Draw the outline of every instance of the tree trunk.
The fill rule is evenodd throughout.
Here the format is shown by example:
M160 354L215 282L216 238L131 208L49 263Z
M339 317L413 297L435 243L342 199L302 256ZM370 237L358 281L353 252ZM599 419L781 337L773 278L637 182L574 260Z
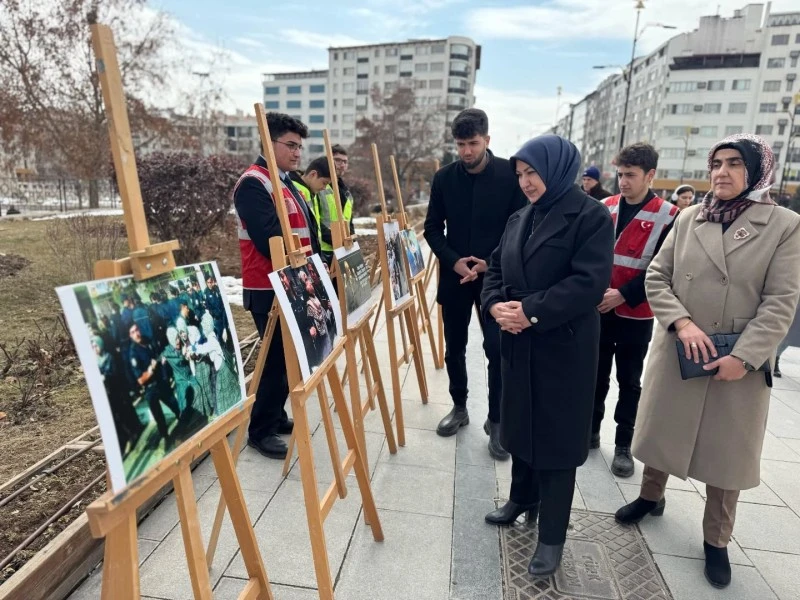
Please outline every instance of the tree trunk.
M89 182L89 208L99 208L99 190L98 181L95 179L91 179Z

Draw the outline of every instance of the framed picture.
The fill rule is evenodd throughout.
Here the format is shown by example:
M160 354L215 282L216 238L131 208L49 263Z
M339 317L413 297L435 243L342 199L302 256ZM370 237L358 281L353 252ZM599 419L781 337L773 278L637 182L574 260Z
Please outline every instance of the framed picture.
M408 279L403 261L405 252L403 248L402 238L398 222L395 221L383 224L385 246L388 265L388 275L390 279L392 294L392 306L396 306L410 296Z
M139 282L128 276L61 287L57 290L84 372L101 432L114 492L120 491L167 456L183 442L223 414L244 401L245 389L241 356L228 300L218 284L219 273L215 262L175 268L169 273Z
M357 243L348 251L343 247L335 249L335 255L340 273L344 284L348 327L353 327L369 309L372 292L369 277L369 271L364 261L363 255Z
M306 382L332 351L343 332L340 305L328 272L318 254L308 258L306 265L298 268L287 267L269 274L275 293L287 322L297 353L303 378Z
M421 248L415 231L410 229L400 231L409 266L412 279L421 273L425 267L424 259Z

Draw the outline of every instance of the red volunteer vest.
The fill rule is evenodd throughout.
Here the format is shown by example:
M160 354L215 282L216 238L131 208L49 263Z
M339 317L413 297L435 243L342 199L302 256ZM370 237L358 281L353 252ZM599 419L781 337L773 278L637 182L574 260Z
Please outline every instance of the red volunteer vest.
M677 207L657 196L646 203L621 233L615 244L611 283L611 288L618 289L645 271L653 258L658 241L665 228L671 224L678 212ZM619 317L641 320L652 319L654 315L648 302L644 301L633 309L625 302L614 310ZM609 210L616 229L621 195L616 195L602 200Z
M237 230L241 255L243 287L252 290L269 290L273 288L268 276L273 270L272 261L258 251L247 231L245 222L237 212ZM311 246L310 237L310 230L304 214L290 190L283 183L281 184L283 199L287 210L289 223L293 233L300 237L301 246ZM234 189L234 194L243 180L248 177L253 177L259 180L264 186L271 198L273 189L268 170L258 165L251 165L239 178Z

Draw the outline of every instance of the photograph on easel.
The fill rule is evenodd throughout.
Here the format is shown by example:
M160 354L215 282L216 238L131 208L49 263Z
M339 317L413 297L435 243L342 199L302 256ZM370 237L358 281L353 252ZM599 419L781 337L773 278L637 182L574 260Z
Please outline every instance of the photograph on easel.
M299 268L287 267L270 273L269 277L290 331L297 353L303 380L306 382L332 351L343 332L341 309L331 278L318 254L308 258L307 264Z
M414 229L401 230L403 245L407 257L412 279L424 270L425 266L421 248Z
M383 224L387 258L392 294L392 306L396 306L406 298L410 297L409 283L403 261L404 249L399 225L397 221L386 223Z
M356 242L349 251L343 247L334 249L339 271L342 275L345 289L345 295L348 326L353 327L369 309L372 292L368 268L360 248Z
M214 262L176 268L168 273L138 282L128 276L61 287L57 290L86 378L105 448L114 491L122 489L215 419L243 401L245 394L242 360L228 301L218 283L220 274Z

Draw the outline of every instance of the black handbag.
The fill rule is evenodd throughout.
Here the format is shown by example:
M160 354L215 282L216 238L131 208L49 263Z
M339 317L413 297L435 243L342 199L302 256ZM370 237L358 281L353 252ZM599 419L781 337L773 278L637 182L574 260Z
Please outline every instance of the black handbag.
M706 363L702 363L702 353L700 357L701 362L695 363L693 358L687 359L685 355L685 348L683 343L680 339L676 339L676 347L682 380L700 377L706 377L716 375L718 369L708 370L702 369ZM708 336L714 345L717 351L717 357L710 360L712 362L726 356L731 354L735 345L741 335L735 332L730 334L714 334ZM772 369L768 360L757 370L765 373L766 384L770 387L772 386Z

